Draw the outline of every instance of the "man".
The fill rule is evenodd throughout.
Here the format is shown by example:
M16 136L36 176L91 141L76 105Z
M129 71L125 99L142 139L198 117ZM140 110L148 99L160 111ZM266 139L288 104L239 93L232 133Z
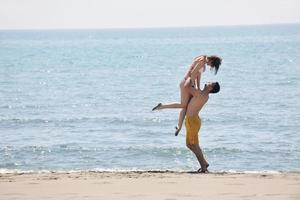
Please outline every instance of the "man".
M204 173L208 172L207 169L209 165L207 161L206 161L204 157L201 149L199 145L198 137L198 133L201 127L201 120L198 115L201 110L208 100L209 98L209 94L211 93L215 93L219 92L220 88L219 84L218 82L210 83L205 84L205 86L203 90L193 88L190 82L191 82L189 77L185 83L184 88L185 86L188 90L188 91L192 96L187 107L185 123L186 129L186 144L189 149L195 154L198 160L201 167L197 172Z

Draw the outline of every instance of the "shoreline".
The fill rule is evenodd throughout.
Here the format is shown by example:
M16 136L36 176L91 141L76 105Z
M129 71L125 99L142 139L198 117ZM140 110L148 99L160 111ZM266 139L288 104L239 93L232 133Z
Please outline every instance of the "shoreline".
M0 182L6 178L13 178L24 177L29 178L41 176L69 176L67 177L80 176L111 177L133 177L137 178L142 177L171 176L212 176L210 177L222 176L226 177L227 176L264 177L269 177L276 176L274 177L292 176L299 177L300 181L300 172L297 171L293 172L261 172L257 171L249 172L219 172L199 173L195 171L168 171L151 170L147 171L69 171L71 172L65 171L44 171L22 172L18 172L0 173Z
M196 169L198 168L192 169L183 169L173 168L175 169L169 168L162 169L156 168L145 169L139 168L101 168L79 169L36 169L28 170L20 169L16 169L0 168L0 174L11 173L54 173L61 173L92 172L100 172L98 173L107 172L117 172L115 173L124 172L137 172L135 173L147 172L160 173L158 172L165 173L192 173L198 170ZM285 170L287 171L281 170L266 169L258 170L237 170L232 169L228 170L214 170L210 172L215 173L300 173L300 170Z
M132 175L136 177L146 175L151 176L162 175L189 176L199 176L203 175L210 176L251 176L255 177L256 176L263 176L261 177L270 176L299 176L300 179L300 171L281 172L277 171L256 171L234 172L224 171L204 173L199 173L195 171L180 171L158 170L153 170L137 171L139 170L131 171L98 171L90 170L88 171L38 171L16 172L10 172L4 173L0 172L0 182L3 177L16 177L24 175L25 176L44 176L59 175L57 176L64 175L89 175L102 176L100 175L109 176L132 176Z
M26 199L30 200L47 199L128 199L136 200L141 199L203 199L201 198L230 200L241 199L296 199L300 199L300 172L290 173L292 172L275 174L261 173L254 174L230 173L209 173L205 174L184 172L170 172L153 171L149 172L72 172L58 173L56 172L8 174L0 174L0 199Z

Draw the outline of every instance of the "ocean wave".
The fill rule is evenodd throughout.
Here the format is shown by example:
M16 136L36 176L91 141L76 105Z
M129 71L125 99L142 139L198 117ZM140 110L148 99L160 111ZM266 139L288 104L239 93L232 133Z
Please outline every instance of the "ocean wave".
M0 154L5 155L18 153L22 153L24 154L28 153L41 154L50 153L78 152L88 154L88 153L107 152L122 152L122 154L129 153L145 154L162 155L178 155L186 153L190 151L184 146L180 147L168 146L141 145L123 146L110 145L104 146L85 146L79 143L64 143L60 144L45 146L38 146L34 145L24 146L10 146L0 147ZM279 154L283 152L280 149L276 150L260 149L255 149L251 150L247 149L229 148L225 147L217 147L215 148L203 148L203 150L206 154L211 155L237 154L241 155L245 154L262 155L267 153L272 154ZM284 152L286 154L290 154L294 153L294 150Z
M130 124L140 126L147 126L147 124L167 123L166 124L172 122L172 123L176 120L174 119L163 119L156 117L149 118L143 117L142 118L134 117L130 118L120 116L122 117L83 117L63 118L59 118L55 119L51 118L46 119L40 118L4 118L0 119L0 124L35 124L56 123L79 123L86 122L99 123L120 124Z
M14 152L14 153L18 152L27 153L50 152L48 153L55 152L86 152L84 153L93 152L106 152L110 151L117 152L153 152L151 153L160 152L165 153L170 151L174 152L183 151L181 150L186 151L187 149L186 148L174 147L160 147L142 146L144 147L139 146L135 146L117 147L115 145L111 146L101 147L98 146L88 147L81 146L76 143L64 143L66 144L62 144L47 146L38 146L30 145L31 146L16 147L10 146L0 147L0 152L5 153Z

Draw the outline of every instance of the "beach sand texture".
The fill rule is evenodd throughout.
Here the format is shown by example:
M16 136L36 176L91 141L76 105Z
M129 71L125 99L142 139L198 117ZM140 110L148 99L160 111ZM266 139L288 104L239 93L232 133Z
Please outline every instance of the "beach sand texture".
M201 174L170 172L98 172L54 173L38 173L0 174L0 200L7 200L17 199L28 200L55 199L55 200L80 199L98 200L101 199L123 199L138 200L142 199L185 200L199 199L220 200L248 199L265 200L283 200L287 199L294 200L300 199L300 173L283 173L277 174L261 173L257 174L233 173L219 173Z

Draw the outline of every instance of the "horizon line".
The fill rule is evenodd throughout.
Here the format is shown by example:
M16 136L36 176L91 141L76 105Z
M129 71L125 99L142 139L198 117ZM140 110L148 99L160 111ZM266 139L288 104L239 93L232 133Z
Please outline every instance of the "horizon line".
M263 26L290 25L300 25L300 22L293 22L289 23L276 23L256 24L238 24L218 25L209 25L189 26L159 26L139 27L88 27L84 27L64 28L57 28L53 27L45 28L8 28L10 29L3 28L5 29L0 28L0 31L18 31L35 30L39 31L39 30L43 31L44 30L70 30L109 30L128 29L166 29L171 28L169 29L175 28L173 29L180 28L208 28L227 27L244 27L259 26Z

